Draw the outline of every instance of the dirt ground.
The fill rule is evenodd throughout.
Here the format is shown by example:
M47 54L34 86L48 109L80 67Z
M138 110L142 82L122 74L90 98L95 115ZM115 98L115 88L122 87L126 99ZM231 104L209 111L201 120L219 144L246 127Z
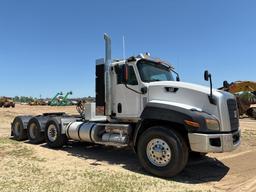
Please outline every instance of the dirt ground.
M219 154L210 154L200 159L190 159L188 164L184 171L176 177L169 179L161 179L149 175L141 168L135 154L130 149L120 149L95 145L91 146L79 143L70 143L62 149L58 150L49 149L45 144L39 145L33 145L26 142L16 142L10 138L10 124L14 117L18 115L29 114L36 115L46 112L66 112L70 114L76 114L75 106L67 107L30 106L24 105L17 105L16 108L10 108L8 109L0 108L0 191L107 191L241 191L252 192L256 191L256 120L245 118L240 120L240 126L242 130L242 143L239 149L229 153Z

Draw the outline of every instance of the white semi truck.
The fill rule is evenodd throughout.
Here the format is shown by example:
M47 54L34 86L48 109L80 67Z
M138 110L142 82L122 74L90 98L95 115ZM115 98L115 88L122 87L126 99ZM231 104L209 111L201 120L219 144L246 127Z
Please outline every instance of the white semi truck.
M232 94L212 88L211 75L205 71L205 80L210 80L210 87L181 82L173 67L160 59L153 59L147 54L143 54L123 60L111 60L111 39L106 33L104 36L106 48L105 59L96 60L96 103L85 104L85 112L82 117L69 116L64 113L50 113L37 116L18 116L13 120L11 132L15 139L20 140L28 139L32 144L41 143L46 141L49 147L54 148L62 147L69 140L106 145L130 147L137 153L140 162L146 171L160 177L171 177L183 170L187 163L189 152L207 153L212 152L228 152L237 148L240 144L239 116L235 98ZM104 108L104 116L98 116L95 112L97 107ZM176 79L172 76L176 74Z

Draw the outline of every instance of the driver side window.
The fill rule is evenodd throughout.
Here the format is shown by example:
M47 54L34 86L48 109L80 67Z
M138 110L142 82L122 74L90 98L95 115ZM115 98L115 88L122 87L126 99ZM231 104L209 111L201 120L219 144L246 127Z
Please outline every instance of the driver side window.
M138 83L135 72L133 66L128 66L128 75L129 73L127 84L130 85L138 85ZM125 69L125 65L120 66L121 70L117 73L117 84L124 84L124 81L123 72Z
M134 69L132 66L129 66L128 68L129 72L128 75L129 73L127 84L130 85L138 85L138 83Z

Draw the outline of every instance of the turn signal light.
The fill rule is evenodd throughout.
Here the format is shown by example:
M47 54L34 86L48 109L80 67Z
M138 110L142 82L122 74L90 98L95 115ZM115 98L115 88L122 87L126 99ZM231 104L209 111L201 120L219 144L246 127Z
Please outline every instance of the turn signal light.
M196 122L188 120L183 121L188 125L193 127L198 128L200 127L200 124Z

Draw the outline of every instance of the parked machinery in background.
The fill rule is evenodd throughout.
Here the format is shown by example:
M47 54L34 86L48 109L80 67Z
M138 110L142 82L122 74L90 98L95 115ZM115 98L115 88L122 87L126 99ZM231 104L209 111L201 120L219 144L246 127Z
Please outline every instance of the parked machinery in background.
M4 97L0 98L0 107L9 108L10 107L14 108L15 107L15 103L12 98L7 97Z
M58 97L63 95L63 93L62 92L58 92L51 100L52 101L49 101L48 105L53 106L57 106L59 102L58 99Z
M234 94L236 97L239 110L239 115L241 116L245 114L250 117L255 118L256 118L256 107L252 107L253 104L256 104L256 82L252 81L236 81L229 84L227 81L224 81L223 83L223 87L219 89L221 89L227 91Z
M68 100L68 96L73 94L71 90L70 92L67 92L65 96L61 98L60 97L60 101L58 105L61 106L65 106L72 105L72 102Z
M71 90L70 92L68 92L64 95L66 96L63 96L63 92L60 92L55 95L48 104L48 105L53 106L66 106L74 104L68 99L69 96L73 94Z
M47 105L47 102L42 99L34 99L33 101L29 102L29 105L34 106L40 105L43 106Z

